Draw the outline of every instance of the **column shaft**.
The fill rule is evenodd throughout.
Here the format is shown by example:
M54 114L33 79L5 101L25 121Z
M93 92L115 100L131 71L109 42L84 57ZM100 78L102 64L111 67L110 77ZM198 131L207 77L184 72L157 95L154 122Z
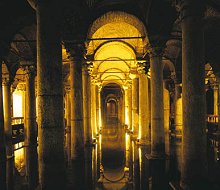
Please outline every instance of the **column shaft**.
M85 144L91 144L92 142L92 136L91 119L91 97L90 78L87 67L85 64L82 69L82 77L83 101L83 120L84 130Z
M70 91L66 92L66 148L68 160L72 159L71 158L71 107L70 96L70 92L68 92Z
M93 138L96 138L97 131L96 118L96 86L95 84L91 84L91 124L93 133L92 137L93 135Z
M138 137L139 123L138 118L139 112L138 114L139 110L138 111L139 103L139 82L138 78L136 78L132 80L132 124L133 134L136 139Z
M36 188L38 184L38 164L37 143L37 135L36 114L36 108L35 87L35 77L34 68L28 68L26 79L26 98L25 119L25 135L26 155L25 153L26 159L26 174L28 182L28 187L30 190Z
M140 74L139 79L139 127L140 125L139 133L139 137L141 141L141 142L145 143L149 142L149 126L148 109L148 80L146 75L144 74Z
M184 0L182 7L183 18L182 23L182 84L183 106L183 115L182 158L181 187L184 189L200 189L204 186L200 185L204 182L204 180L206 169L206 131L206 113L205 90L205 84L204 51L202 22L203 10L205 6L203 1L194 0L192 1L188 0Z
M76 59L70 65L70 80L71 110L71 158L72 160L76 160L81 158L84 157L84 139L83 118L83 107L82 101L83 103L82 92L82 64L81 59L80 57L76 57Z
M14 153L12 141L12 135L11 116L11 87L9 79L5 79L7 80L3 83L3 92L4 116L4 121L6 140L6 148L7 162L6 166L7 176L6 174L7 180L7 189L14 189L13 178L14 160Z
M181 136L182 134L182 118L183 120L182 115L182 102L181 87L179 84L175 84L175 111L174 115L175 114L174 118L175 126L176 134L177 136Z
M0 153L1 151L0 158L0 188L1 186L2 190L6 190L6 150L5 145L6 147L5 140L4 123L3 106L3 100L2 83L2 64L0 61Z
M64 119L63 98L62 57L60 31L60 22L61 14L60 6L57 1L52 3L49 1L38 1L37 10L37 68L38 90L38 128L39 156L39 173L41 189L64 189L65 185L65 175L64 152Z
M151 156L157 158L163 157L165 153L165 145L164 126L164 115L163 94L163 70L162 57L159 52L156 51L158 50L152 50L153 52L150 59L151 77L151 143Z

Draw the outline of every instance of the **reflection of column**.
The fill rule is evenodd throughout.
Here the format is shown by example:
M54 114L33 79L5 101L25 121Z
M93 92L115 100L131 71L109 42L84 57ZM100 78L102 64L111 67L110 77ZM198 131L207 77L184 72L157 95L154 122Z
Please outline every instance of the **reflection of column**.
M91 84L90 77L88 71L87 65L83 65L82 70L82 81L83 99L83 118L84 134L84 138L85 144L91 144L92 142L92 136L91 119L91 91L90 82Z
M182 99L181 90L182 92L180 84L177 84L176 82L175 87L175 112L174 119L175 125L175 129L177 137L181 137L182 133Z
M63 94L62 59L62 52L60 34L60 30L61 14L59 0L52 3L49 1L37 1L36 9L37 9L37 63L38 109L38 133L39 155L39 167L40 185L42 190L47 189L62 189L65 185L64 141L64 129Z
M139 76L139 128L139 137L142 143L146 143L149 142L149 130L148 105L148 82L147 75L146 75L143 73L142 72Z
M183 0L181 5L182 25L182 84L183 106L183 115L182 156L181 187L184 189L202 189L198 187L205 181L207 160L206 147L207 146L206 139L206 120L205 122L206 114L205 91L205 85L204 81L205 74L204 61L204 49L203 22L202 18L203 18L205 7L204 1L192 0Z
M133 142L132 141L133 147L133 151L132 149L133 153L133 179L134 189L137 190L141 190L140 187L140 171L139 156L139 149L137 145Z
M3 78L3 95L4 113L4 121L6 140L6 147L7 163L6 168L7 166L7 189L14 189L13 178L14 159L14 153L12 141L12 135L11 116L11 86L9 78L5 78L4 80Z
M132 126L134 137L137 138L138 136L138 131L139 125L138 127L139 123L138 118L138 112L139 100L138 98L139 92L138 88L139 90L138 78L134 78L132 81Z
M2 64L0 61L0 153L1 151L0 158L0 187L4 190L6 189L6 157L5 140L4 123L3 106L3 100L2 83Z
M151 78L151 157L155 158L159 158L164 157L165 153L165 147L164 126L164 115L163 94L163 69L161 49L158 47L153 47L151 51L150 58Z
M29 189L35 189L38 184L38 165L37 144L37 135L36 114L36 108L35 87L35 73L34 66L29 66L26 70L26 97L25 120L25 135L26 155L25 153L26 159L26 169L27 173L28 185Z

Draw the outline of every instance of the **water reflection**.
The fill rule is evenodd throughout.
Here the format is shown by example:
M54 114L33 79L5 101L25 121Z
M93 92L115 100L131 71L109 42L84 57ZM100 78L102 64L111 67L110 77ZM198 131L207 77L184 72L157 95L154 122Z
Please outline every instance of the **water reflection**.
M179 189L179 184L181 173L181 140L173 139L169 139L169 151L166 159L152 160L148 160L145 155L150 152L150 145L140 145L135 141L131 140L130 136L126 137L124 129L118 125L109 125L102 129L102 135L100 135L96 145L85 148L85 157L71 163L70 169L68 171L69 178L68 179L69 189L98 190L161 190L172 189L174 188ZM208 187L214 190L220 189L220 179L219 146L219 142L209 136L207 141L208 145L208 176L210 183Z

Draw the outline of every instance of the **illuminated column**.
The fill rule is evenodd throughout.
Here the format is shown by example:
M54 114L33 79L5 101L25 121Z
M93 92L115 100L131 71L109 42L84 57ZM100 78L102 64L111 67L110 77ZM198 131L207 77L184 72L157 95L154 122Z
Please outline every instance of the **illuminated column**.
M164 81L163 95L164 99L164 125L165 133L169 133L169 127L170 121L169 123L170 111L170 97L169 92L166 88L166 81Z
M66 143L67 155L69 161L71 158L71 107L70 96L70 92L68 88L66 91Z
M218 115L218 95L219 97L218 91L218 87L216 84L213 89L214 93L214 115Z
M185 0L181 2L180 6L182 18L182 78L183 114L182 157L181 184L182 189L201 189L202 185L201 185L205 180L207 162L206 145L207 147L206 138L206 112L205 89L205 68L204 49L203 22L203 18L205 7L204 1L196 0Z
M138 136L139 123L138 119L139 120L138 116L139 112L138 114L139 109L138 111L139 103L139 83L138 78L134 78L132 81L132 126L134 138L137 138Z
M88 71L88 67L85 63L82 68L82 82L83 100L83 118L84 134L84 138L85 144L89 145L90 144L92 143L92 136L91 119L91 89L90 82L91 84L90 77Z
M168 155L170 155L170 136L169 132L170 124L170 97L168 89L167 82L168 81L164 80L163 85L163 90L164 106L164 123L165 139L165 153Z
M163 158L165 155L165 148L164 119L164 115L163 94L163 74L162 53L162 49L159 47L154 47L151 49L150 56L150 61L151 81L151 157L154 158Z
M97 101L97 107L98 111L97 118L98 122L97 120L98 125L98 129L101 130L102 126L101 110L101 92L102 86L100 85L101 86L97 86L97 99L98 103Z
M220 131L220 73L216 73L216 76L218 88L218 131Z
M96 106L97 108L96 102L97 104L96 95L96 86L94 82L91 85L91 123L93 135L92 134L93 138L96 138L97 131L96 116L97 118L96 111Z
M182 95L181 91L182 91L180 84L176 83L175 86L175 112L174 119L175 125L175 129L177 137L181 137L182 135L182 118L183 120L182 115Z
M98 85L95 85L96 93L96 99L95 97L96 103L96 121L97 135L99 132L100 127L99 120L99 110L100 104L99 106L100 102L100 96L99 89Z
M37 1L36 9L37 15L37 70L38 102L38 133L39 155L39 171L40 185L42 190L47 189L63 189L65 186L65 173L64 150L64 122L63 93L62 58L60 29L61 21L61 14L59 1Z
M6 148L7 162L6 167L7 185L7 189L14 189L13 177L14 161L14 153L12 141L12 135L11 116L11 84L10 77L6 77L8 78L3 78L3 96L4 114L4 126L6 138Z
M163 74L162 53L162 49L158 47L154 47L151 49L150 56L150 61L151 81L151 157L154 158L163 158L165 155L165 147L164 126L164 116L163 95Z
M148 109L148 82L147 75L143 72L145 71L141 71L140 75L139 76L139 126L140 126L139 130L139 134L140 142L144 144L148 143L149 145L149 126Z
M132 129L132 88L130 83L128 86L128 91L127 89L128 93L127 91L128 95L128 125L129 129Z
M129 122L128 107L128 101L129 103L128 94L128 87L126 86L124 86L124 102L125 110L124 114L126 114L124 116L125 124L129 126Z
M82 52L80 49L76 49L70 51L72 61L70 64L70 92L71 112L71 160L79 160L84 158L84 139L83 118L83 107L82 86L82 63L83 57Z
M26 154L25 153L26 159L26 173L28 184L28 188L30 189L34 189L37 187L38 183L38 164L37 143L37 135L36 114L36 108L35 87L35 70L34 66L30 66L26 68L26 98L25 119L25 142L26 150L25 148Z
M0 153L1 151L0 158L0 188L1 186L2 190L6 190L6 147L5 140L4 123L3 106L3 100L2 83L2 62L0 62Z

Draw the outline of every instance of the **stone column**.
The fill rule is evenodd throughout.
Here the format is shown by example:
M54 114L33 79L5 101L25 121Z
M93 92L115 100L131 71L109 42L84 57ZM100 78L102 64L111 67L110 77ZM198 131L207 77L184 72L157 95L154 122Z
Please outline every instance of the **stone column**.
M185 0L180 4L182 20L182 84L183 106L183 126L182 159L181 182L180 186L184 189L200 189L205 188L203 185L205 176L207 163L206 160L207 155L206 152L206 112L205 89L205 67L204 51L203 23L202 19L204 14L205 5L204 1L196 0Z
M99 120L99 110L100 104L99 106L100 102L100 96L99 89L97 85L95 85L96 91L96 99L95 97L96 103L96 123L97 127L96 125L97 129L97 133L99 134L100 127Z
M219 72L218 74L216 74L217 81L218 87L218 129L216 130L220 131L220 76L219 78L220 74Z
M183 120L182 115L182 92L181 94L182 89L180 85L181 84L176 83L175 86L175 110L174 115L175 113L174 117L175 127L176 136L179 137L183 136L182 135L182 118Z
M216 84L213 88L214 94L214 115L218 115L218 95L219 97L218 90L219 92L218 87Z
M132 89L131 85L128 85L128 125L129 123L128 128L131 129L132 129Z
M139 109L138 111L139 107L139 82L138 78L134 78L132 81L132 126L134 138L137 138L138 136L139 127L139 123L138 119L139 121L138 115L139 117Z
M72 51L71 55L73 55L72 61L70 64L70 91L71 111L71 160L79 160L84 158L84 139L83 118L83 109L82 84L82 61L83 57L82 56L82 52L79 51L81 50L76 50L76 52Z
M36 107L35 86L35 70L34 66L30 66L26 68L26 98L25 119L25 142L26 150L25 148L26 154L25 153L26 159L26 175L28 183L28 188L31 190L36 188L38 184L38 164L37 143L37 135L36 114Z
M7 157L6 170L7 171L6 174L7 179L6 180L7 185L7 189L14 189L13 175L14 163L14 151L12 141L12 135L11 114L11 84L10 77L6 77L8 78L3 78L3 97L4 115L4 126L6 138L6 153Z
M151 79L151 158L163 158L165 155L165 143L164 124L164 115L163 94L163 72L162 55L162 51L160 47L152 47L150 54L150 59Z
M64 152L64 119L63 96L62 58L61 39L60 32L61 18L60 1L37 1L36 9L37 13L37 75L38 97L38 132L39 154L39 171L40 185L42 190L47 189L64 189L65 185L65 175Z
M66 91L66 147L67 155L69 162L71 159L71 106L70 97L70 93L69 89L67 90Z
M145 71L140 71L143 73L140 73L139 78L139 128L140 126L139 133L140 143L146 144L148 143L149 145L149 129L148 106L148 82L147 75L143 72Z
M96 95L96 87L95 83L92 83L91 86L91 123L92 129L93 135L92 133L93 138L96 138L97 133L97 129L96 118L97 117L96 114L96 102L97 104Z
M6 147L5 140L4 123L3 106L3 100L2 83L2 64L0 61L0 153L1 151L0 158L0 188L1 186L2 190L6 190Z
M90 77L88 71L87 65L83 65L82 70L82 81L83 99L83 118L84 134L84 138L85 144L89 145L90 144L92 143L92 136L91 119L91 89L90 82L91 84Z

